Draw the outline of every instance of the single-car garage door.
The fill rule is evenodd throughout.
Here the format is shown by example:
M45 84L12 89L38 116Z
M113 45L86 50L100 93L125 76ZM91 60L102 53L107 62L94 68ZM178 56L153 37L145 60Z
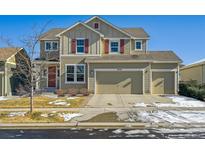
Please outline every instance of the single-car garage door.
M143 92L143 75L142 71L97 71L96 74L96 93L99 94L142 94Z
M175 92L175 72L152 72L152 93L155 94L174 94Z

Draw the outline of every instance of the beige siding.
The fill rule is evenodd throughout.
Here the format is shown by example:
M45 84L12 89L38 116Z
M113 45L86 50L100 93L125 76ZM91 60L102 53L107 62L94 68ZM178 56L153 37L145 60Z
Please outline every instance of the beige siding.
M0 72L0 96L3 96L4 94L4 74L1 74Z
M177 63L154 63L151 65L151 69L177 69L178 65Z
M105 63L101 63L103 64L98 63L94 63L89 65L89 78L88 76L89 87L88 87L91 92L94 92L94 82L95 84L94 75L94 69L112 69L110 68L117 69L124 68L124 69L128 68L127 69L131 68L135 69L139 68L137 69L145 69L149 71L145 71L144 77L146 81L147 81L149 82L144 82L144 85L145 93L149 93L150 89L150 85L149 78L150 78L149 73L150 72L149 69L149 64L147 63L111 63L113 64Z
M55 56L56 58L56 56L59 57L59 50L57 51L52 51L46 52L45 49L45 42L47 41L41 40L40 43L40 58L43 59L48 59L48 60ZM54 41L58 41L58 49L60 49L60 41L56 40L53 40ZM48 40L51 41L52 41L52 40Z
M85 27L81 25L79 25L73 28L62 36L63 45L62 49L62 53L63 55L72 54L71 51L71 43L72 39L81 38L89 39L89 54L100 54L100 35Z
M100 33L104 34L104 37L107 38L119 38L128 37L127 35L117 30L111 26L106 23L105 23L102 21L98 19L94 19L88 23L88 25L94 28L93 25L94 22L99 22L100 26L100 29L96 31L102 32Z
M153 72L152 75L152 93L155 94L175 94L175 72Z
M190 68L184 69L180 71L180 75L181 81L188 81L192 80L197 81L198 84L202 84L202 78L203 74L202 74L203 72L202 65L198 66L195 66Z
M85 57L61 57L61 72L60 76L61 80L60 83L61 81L60 85L61 83L61 89L69 90L67 89L70 88L87 88L87 67L86 65L85 82L86 80L85 84L71 84L65 83L65 68L66 70L65 65L68 64L85 64Z
M116 71L112 72L101 71L97 72L96 73L96 93L99 94L143 94L143 73L141 72L130 72Z

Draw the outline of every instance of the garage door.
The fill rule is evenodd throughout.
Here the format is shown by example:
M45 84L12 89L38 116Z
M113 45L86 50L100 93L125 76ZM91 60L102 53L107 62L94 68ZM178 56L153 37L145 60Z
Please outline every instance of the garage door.
M134 72L122 71L112 71L114 72L108 71L97 71L96 74L96 93L99 94L142 94L143 92L143 85L142 78L143 80L142 74L144 74L140 71L141 72L132 71Z
M152 93L155 94L174 94L175 92L175 73L173 72L153 72L152 75Z

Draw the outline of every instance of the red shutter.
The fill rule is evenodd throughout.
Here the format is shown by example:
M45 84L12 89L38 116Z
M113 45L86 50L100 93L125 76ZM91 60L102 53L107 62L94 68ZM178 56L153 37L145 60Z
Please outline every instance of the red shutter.
M87 39L85 39L85 53L88 53L89 51L89 40Z
M124 52L124 39L120 39L120 53L123 54Z
M74 55L76 52L76 39L72 39L71 46L71 51Z
M105 40L104 43L104 48L105 54L108 54L109 52L109 40Z

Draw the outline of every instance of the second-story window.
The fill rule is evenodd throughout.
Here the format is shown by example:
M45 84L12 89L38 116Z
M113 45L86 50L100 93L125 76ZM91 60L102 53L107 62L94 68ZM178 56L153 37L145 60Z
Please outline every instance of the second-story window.
M119 51L119 41L112 41L111 39L110 44L110 52L113 53L118 53Z
M85 39L77 39L77 44L76 49L77 47L77 53L80 54L84 54L85 50Z
M56 41L46 41L45 44L45 51L57 51L58 49L58 42Z
M142 50L142 41L140 40L136 40L135 43L135 50Z

